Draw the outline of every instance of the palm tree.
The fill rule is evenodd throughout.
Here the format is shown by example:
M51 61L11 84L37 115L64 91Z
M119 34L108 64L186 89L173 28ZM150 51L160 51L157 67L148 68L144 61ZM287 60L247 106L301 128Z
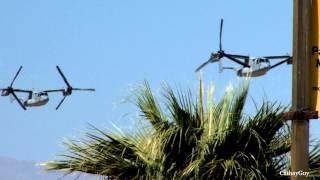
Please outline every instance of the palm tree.
M79 171L98 175L105 178L124 179L290 179L290 177L280 175L280 171L289 169L290 135L289 125L285 123L282 114L289 109L276 103L263 102L261 106L256 105L256 114L248 115L243 112L248 92L248 82L243 82L236 90L231 87L227 88L225 94L217 104L213 102L213 87L208 88L207 93L203 93L203 87L201 79L198 95L195 99L190 91L184 93L180 92L176 93L169 87L165 85L160 104L153 94L147 82L135 94L136 100L142 119L146 122L135 132L129 134L106 132L92 126L93 131L86 133L86 139L79 141L72 141L66 142L68 153L61 156L63 159L45 163L48 170L63 170L70 173ZM320 178L320 147L315 145L310 154L310 178Z

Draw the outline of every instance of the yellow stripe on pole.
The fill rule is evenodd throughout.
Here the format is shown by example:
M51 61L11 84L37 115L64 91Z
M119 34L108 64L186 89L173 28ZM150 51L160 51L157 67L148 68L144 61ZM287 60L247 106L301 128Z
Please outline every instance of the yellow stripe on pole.
M310 110L319 111L320 111L320 57L320 42L319 38L320 30L319 24L320 25L319 19L320 11L320 4L318 0L314 0L313 2L312 0L312 7L311 32L311 36L310 40L311 46L311 61L309 71L310 69L310 82L309 80L310 92L309 100L310 104Z

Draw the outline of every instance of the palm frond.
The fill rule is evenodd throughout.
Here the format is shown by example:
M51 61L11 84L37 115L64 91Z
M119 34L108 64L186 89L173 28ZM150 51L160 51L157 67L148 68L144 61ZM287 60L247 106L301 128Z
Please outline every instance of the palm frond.
M137 106L140 110L142 114L140 115L144 117L144 118L150 122L155 129L160 131L168 128L169 125L167 120L164 115L163 117L162 111L154 96L148 83L145 81L143 86L137 90L136 95L136 104Z
M280 171L289 169L290 135L290 126L283 121L283 114L289 108L276 103L265 101L260 106L255 102L256 112L253 116L245 115L244 110L249 86L246 80L235 88L230 86L226 89L225 93L216 104L214 100L214 87L210 86L206 93L201 79L200 81L197 96L193 95L190 90L176 92L169 86L165 86L162 93L163 103L159 103L147 82L136 92L136 104L144 121L151 125L139 128L133 133L128 134L107 132L94 127L92 132L85 133L85 138L77 141L66 141L67 152L61 156L62 160L52 161L45 164L49 170L63 170L68 173L79 171L118 179L227 179L238 180L247 179L251 180L280 179L288 179L288 177L280 176ZM320 177L320 146L318 142L310 153L310 179L316 179Z

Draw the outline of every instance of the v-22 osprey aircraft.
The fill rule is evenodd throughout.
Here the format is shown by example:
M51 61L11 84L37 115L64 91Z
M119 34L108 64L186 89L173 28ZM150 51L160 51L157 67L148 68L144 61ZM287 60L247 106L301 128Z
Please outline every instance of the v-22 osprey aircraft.
M73 88L68 81L59 66L56 66L57 69L60 75L65 83L67 87L63 89L59 89L47 90L39 91L29 90L19 89L13 88L13 85L17 77L22 69L21 65L11 82L11 84L6 88L4 88L0 89L1 92L1 96L7 96L11 95L13 99L13 101L16 100L21 107L22 109L27 110L26 106L27 107L34 107L46 105L49 101L49 93L61 92L63 96L63 97L59 103L56 108L57 111L66 98L66 97L71 95L73 91L95 91L95 89L91 88ZM18 97L16 93L25 93L29 95L24 99Z

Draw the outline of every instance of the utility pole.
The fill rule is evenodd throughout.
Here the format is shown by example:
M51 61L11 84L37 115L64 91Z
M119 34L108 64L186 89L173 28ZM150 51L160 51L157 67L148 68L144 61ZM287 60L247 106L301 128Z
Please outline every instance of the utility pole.
M293 77L292 102L293 104L292 109L293 115L290 119L292 120L291 151L291 172L296 172L300 171L309 172L309 121L310 117L309 104L309 94L310 90L309 81L310 74L309 70L310 64L310 55L311 53L310 40L312 0L294 0L294 9L293 32ZM296 176L298 177L291 176L291 180L303 180L308 178L304 176Z

